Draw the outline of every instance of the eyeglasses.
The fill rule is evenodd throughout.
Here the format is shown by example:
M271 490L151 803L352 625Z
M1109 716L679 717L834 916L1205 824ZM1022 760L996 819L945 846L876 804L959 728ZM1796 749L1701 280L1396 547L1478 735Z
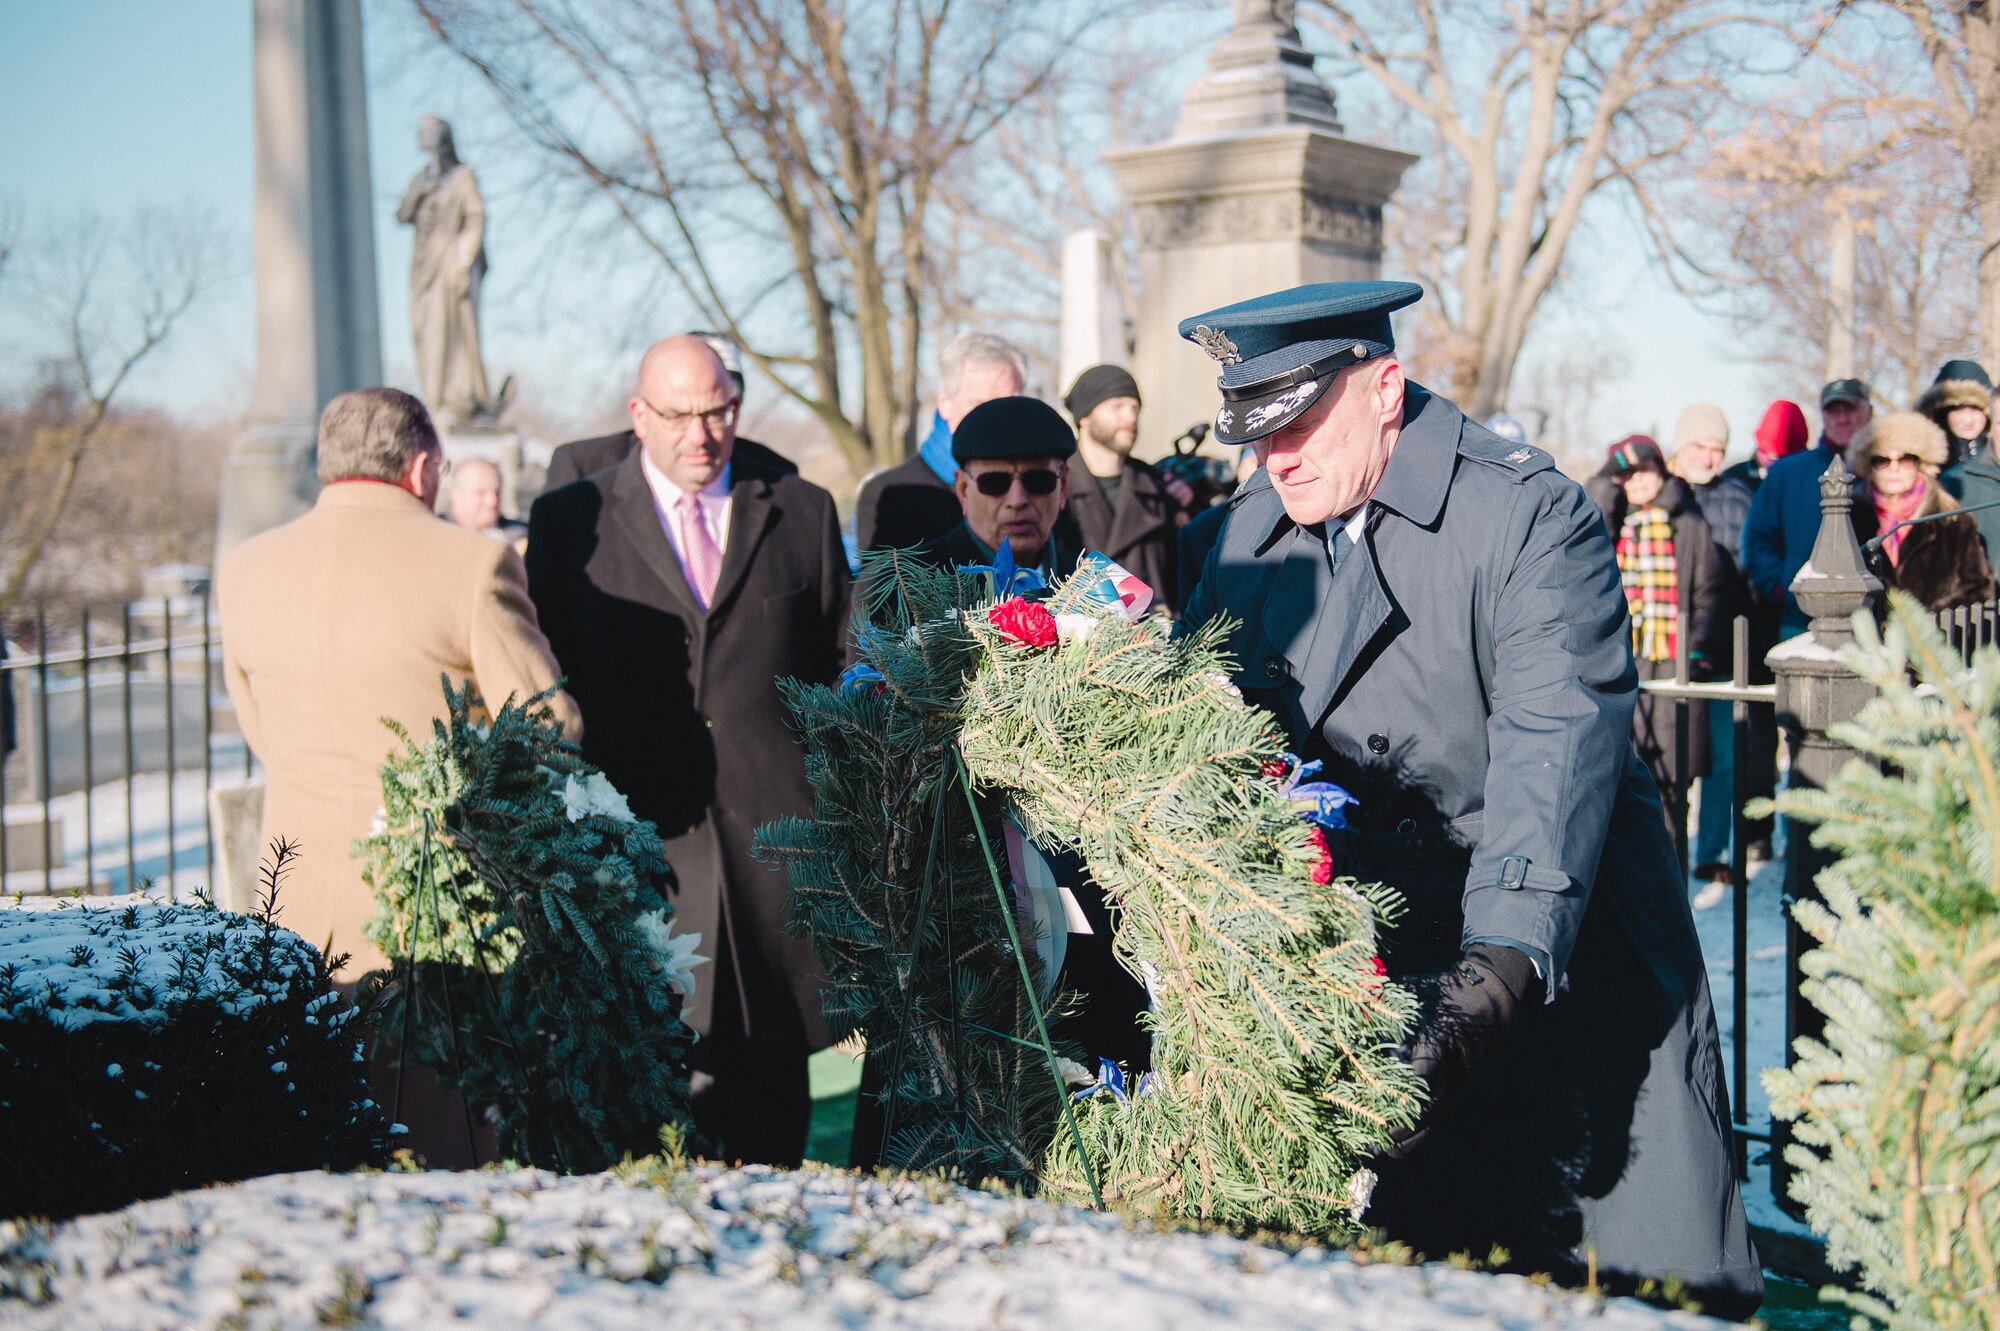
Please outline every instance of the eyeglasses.
M1030 496L1043 497L1055 492L1060 480L1060 472L1043 468L1017 472L1001 470L983 472L973 476L973 483L983 496L998 498L1008 494L1017 479Z
M1918 456L1905 454L1893 455L1877 455L1870 456L1870 469L1881 470L1897 464L1908 464L1913 467L1918 467L1922 466L1922 461Z
M699 412L665 412L641 396L641 400L668 430L674 432L684 432L690 423L699 420L705 432L719 432L733 423L741 403L735 397L721 407Z

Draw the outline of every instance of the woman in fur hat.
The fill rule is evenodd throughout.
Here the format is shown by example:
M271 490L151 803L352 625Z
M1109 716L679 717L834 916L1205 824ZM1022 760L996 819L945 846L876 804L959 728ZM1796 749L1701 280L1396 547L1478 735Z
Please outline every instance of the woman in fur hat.
M1992 600L1996 582L1971 514L1894 530L1895 524L1961 507L1937 481L1950 453L1945 433L1932 419L1913 411L1876 417L1856 438L1850 452L1851 467L1866 487L1852 508L1856 534L1864 543L1882 532L1888 535L1870 557L1871 569L1886 587L1901 588L1933 611Z

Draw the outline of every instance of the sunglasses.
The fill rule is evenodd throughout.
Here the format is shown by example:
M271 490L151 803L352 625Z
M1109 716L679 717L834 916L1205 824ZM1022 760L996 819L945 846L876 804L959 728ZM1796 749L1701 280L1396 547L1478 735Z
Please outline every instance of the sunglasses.
M1039 497L1047 496L1055 491L1060 481L1060 473L1049 469L1033 469L1020 472L1004 471L990 471L979 473L972 478L975 486L982 495L995 498L1007 495L1017 479L1030 496Z
M1922 460L1915 455L1901 454L1899 455L1875 455L1870 458L1871 469L1883 469L1897 464L1906 463L1919 468L1922 464Z

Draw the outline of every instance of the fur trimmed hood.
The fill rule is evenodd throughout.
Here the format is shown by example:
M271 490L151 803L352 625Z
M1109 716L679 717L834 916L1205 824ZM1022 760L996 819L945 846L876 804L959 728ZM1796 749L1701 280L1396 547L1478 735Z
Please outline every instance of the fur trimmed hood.
M1911 411L1892 413L1876 417L1857 434L1849 451L1848 463L1854 474L1865 479L1870 473L1870 459L1877 453L1913 455L1922 461L1924 471L1933 478L1948 462L1950 449L1945 431L1928 416Z
M1934 382L1916 402L1913 410L1941 424L1945 415L1952 410L1963 407L1975 407L1991 415L1993 411L1993 391L1972 379L1948 379Z

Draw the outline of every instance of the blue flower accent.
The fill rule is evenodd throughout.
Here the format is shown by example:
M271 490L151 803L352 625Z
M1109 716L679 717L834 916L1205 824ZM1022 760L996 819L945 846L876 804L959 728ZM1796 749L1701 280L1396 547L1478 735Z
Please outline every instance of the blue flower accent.
M845 669L837 680L837 689L843 693L853 691L871 689L885 683L885 677L879 669L864 663L858 663Z
M1319 761L1303 762L1295 755L1288 753L1284 756L1292 771L1281 784L1281 793L1294 804L1300 806L1301 817L1328 830L1340 830L1348 826L1345 808L1360 802L1343 788L1333 783L1310 781L1324 765Z
M1012 552L1010 540L1001 540L992 565L959 565L957 571L987 578L994 599L998 601L1047 589L1047 579L1035 568L1018 568Z
M1155 1089L1153 1074L1149 1071L1141 1075L1134 1090L1128 1096L1126 1074L1121 1067L1109 1059L1100 1057L1098 1079L1090 1085L1082 1088L1072 1094L1072 1101L1083 1100L1102 1091L1109 1091L1119 1104L1129 1103L1130 1098L1147 1094Z

